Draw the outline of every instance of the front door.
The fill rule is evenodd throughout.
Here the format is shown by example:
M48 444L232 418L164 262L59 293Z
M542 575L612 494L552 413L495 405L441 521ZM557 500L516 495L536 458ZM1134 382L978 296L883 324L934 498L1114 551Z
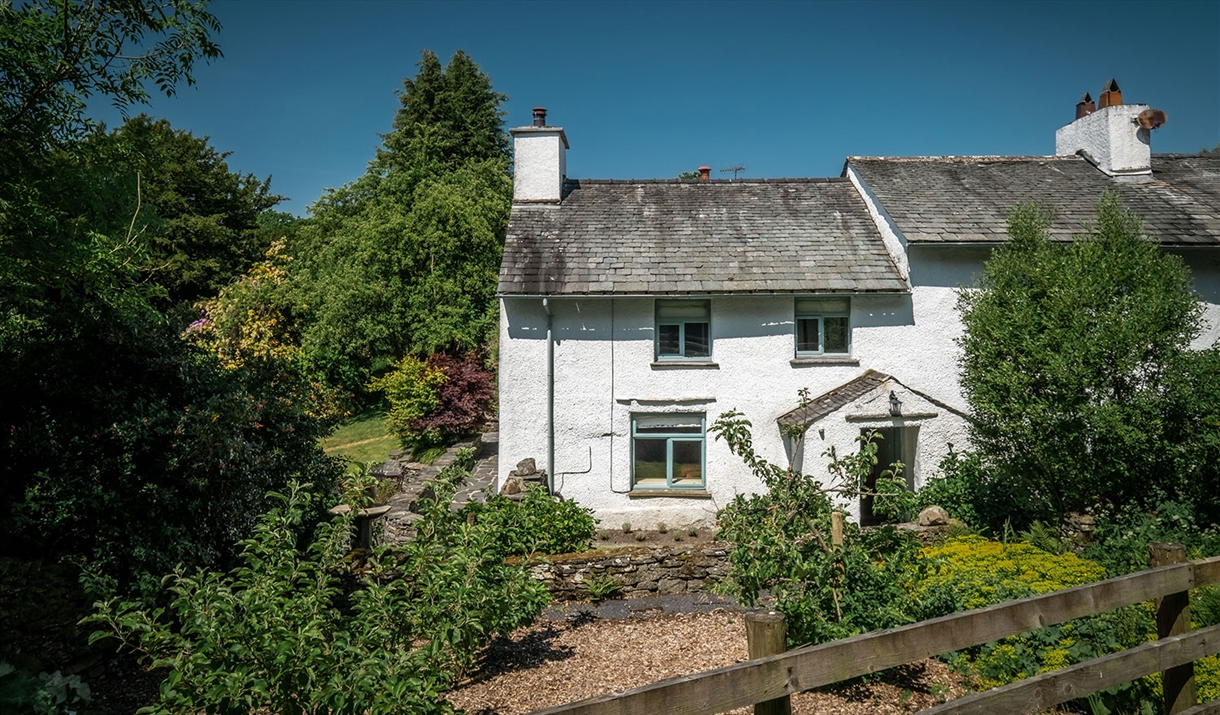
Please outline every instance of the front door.
M877 461L865 482L864 489L870 492L875 490L877 480L883 471L889 470L894 462L900 462L904 465L902 473L910 489L914 486L913 475L918 426L906 427L867 428L860 431L863 436L876 429L877 436L875 440ZM884 520L873 512L874 496L861 496L860 501L860 523L863 527L881 524Z

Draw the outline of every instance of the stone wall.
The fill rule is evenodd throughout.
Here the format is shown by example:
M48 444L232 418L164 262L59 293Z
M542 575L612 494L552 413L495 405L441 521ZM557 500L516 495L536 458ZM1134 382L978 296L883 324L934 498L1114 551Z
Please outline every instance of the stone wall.
M610 577L620 586L619 597L678 594L703 591L724 578L729 570L727 559L729 548L727 544L717 543L711 545L688 547L626 547L618 549L604 549L547 557L531 563L530 572L534 578L546 582L556 601L587 599L583 583L589 577Z

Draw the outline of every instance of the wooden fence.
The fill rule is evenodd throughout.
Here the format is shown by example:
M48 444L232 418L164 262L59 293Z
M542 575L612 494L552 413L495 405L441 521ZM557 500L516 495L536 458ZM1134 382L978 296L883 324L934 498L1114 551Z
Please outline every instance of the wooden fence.
M927 714L964 713L1031 713L1157 672L1163 672L1167 714L1220 713L1220 702L1195 707L1193 660L1220 652L1220 626L1189 631L1188 590L1220 582L1220 556L1186 563L1180 546L1155 543L1149 547L1157 567L1130 575L818 645L807 647L539 711L535 715L637 715L717 713L762 702L1075 619L1147 601L1156 601L1159 641L953 700L921 712Z

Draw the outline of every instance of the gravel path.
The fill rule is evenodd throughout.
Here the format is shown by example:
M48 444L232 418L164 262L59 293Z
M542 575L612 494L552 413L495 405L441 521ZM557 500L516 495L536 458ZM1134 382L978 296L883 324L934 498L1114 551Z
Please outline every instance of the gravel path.
M484 655L479 672L450 694L450 700L471 715L516 715L605 693L624 690L660 680L736 663L748 658L742 613L722 610L705 613L664 614L618 620L600 620L590 615L559 621L542 621L490 646ZM867 683L855 680L821 691L798 694L792 698L794 714L855 715L914 712L966 692L961 678L936 661L924 661L890 672ZM752 713L748 706L733 713Z

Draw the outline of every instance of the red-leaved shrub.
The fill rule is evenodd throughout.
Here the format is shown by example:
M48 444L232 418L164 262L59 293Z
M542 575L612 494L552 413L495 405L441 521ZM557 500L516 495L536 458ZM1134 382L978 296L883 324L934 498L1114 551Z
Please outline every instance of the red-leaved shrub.
M428 357L429 367L440 369L446 377L437 390L438 398L436 406L424 416L410 421L410 431L417 435L435 436L439 442L473 429L487 415L494 397L494 374L483 368L477 354L469 353L460 358L438 353Z

